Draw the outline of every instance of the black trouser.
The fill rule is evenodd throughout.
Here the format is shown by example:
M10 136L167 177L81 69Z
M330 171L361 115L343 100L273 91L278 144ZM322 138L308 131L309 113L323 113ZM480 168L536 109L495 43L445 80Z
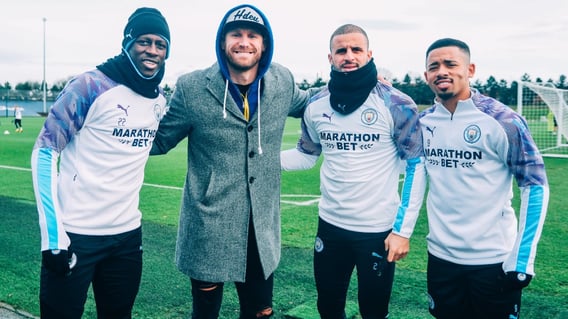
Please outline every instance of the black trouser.
M352 272L357 266L358 290L358 301L361 315L363 319L388 318L388 309L394 277L395 263L387 263L384 245L384 241L390 231L378 233L364 233L345 230L334 226L319 219L316 243L314 249L314 273L318 295L317 304L318 310L322 319L338 319L345 318L345 310L346 298Z
M22 127L21 123L21 119L15 119L14 122L16 128L18 128Z
M240 319L256 319L258 313L265 309L272 308L273 286L273 273L265 280L264 274L260 260L255 236L254 229L250 224L248 237L246 275L245 282L235 282L236 289L238 294L240 307ZM219 317L222 300L224 283L214 283L201 281L191 278L191 283L193 306L192 319L215 319Z
M499 279L503 273L502 264L478 265L461 265L447 262L428 253L427 282L430 302L429 310L432 315L439 319L452 319L456 318L469 319L498 319L519 318L522 290L515 290L505 289L503 282Z
M98 318L121 319L131 318L132 307L139 289L142 271L142 232L140 228L123 234L104 236L92 236L67 233L71 240L71 248L77 257L77 262L70 275L66 276L53 273L42 267L41 272L40 295L40 306L41 318L54 319L80 319L83 313L89 287L92 282Z

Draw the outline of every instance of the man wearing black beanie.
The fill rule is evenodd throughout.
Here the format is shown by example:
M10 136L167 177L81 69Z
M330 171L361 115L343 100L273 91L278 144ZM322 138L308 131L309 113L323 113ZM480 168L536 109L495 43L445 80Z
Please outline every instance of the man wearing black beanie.
M139 193L144 177L144 169L157 128L166 108L166 99L159 85L164 75L165 61L169 55L170 35L168 24L160 12L153 8L139 8L129 18L123 34L121 53L98 66L71 79L55 101L35 144L31 160L34 188L39 216L42 258L40 289L40 306L41 318L81 318L89 287L92 283L98 318L131 318L133 305L140 286L142 270L142 247L141 214L139 207Z
M116 81L129 87L134 91L146 97L155 97L159 94L157 88L163 77L165 72L164 60L169 57L170 37L169 27L165 19L157 9L144 7L138 9L130 16L123 32L124 38L122 42L122 53L101 65L97 66L104 74ZM138 40L142 41L142 47L152 46L152 42L145 39L141 36L149 34L157 38L156 47L164 56L159 55L159 60L146 59L143 55L134 56L137 52L135 49Z

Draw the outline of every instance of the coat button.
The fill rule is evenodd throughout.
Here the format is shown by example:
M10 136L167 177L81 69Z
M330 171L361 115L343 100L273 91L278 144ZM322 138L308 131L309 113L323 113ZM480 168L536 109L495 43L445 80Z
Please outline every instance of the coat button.
M250 151L248 155L249 155L249 158L253 158L255 154L254 151Z
M247 131L250 132L253 130L253 126L251 125L250 124L247 128Z
M255 178L256 177L250 177L249 179L249 183L252 184L254 182Z

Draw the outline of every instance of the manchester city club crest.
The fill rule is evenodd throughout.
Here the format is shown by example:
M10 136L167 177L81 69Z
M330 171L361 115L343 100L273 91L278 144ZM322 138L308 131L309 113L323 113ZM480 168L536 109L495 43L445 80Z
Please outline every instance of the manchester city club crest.
M162 118L164 114L162 113L164 113L161 106L158 104L154 104L154 105L153 109L155 118L157 122L161 121Z
M464 140L468 143L472 144L476 142L480 139L481 135L481 131L479 127L477 125L473 124L465 128L464 133L463 131Z
M324 245L322 240L318 237L316 237L315 244L314 243L314 248L316 252L320 252L324 249Z
M374 124L377 120L378 118L378 114L376 110L371 108L368 108L362 112L361 119L362 123L367 124L365 125L370 125Z

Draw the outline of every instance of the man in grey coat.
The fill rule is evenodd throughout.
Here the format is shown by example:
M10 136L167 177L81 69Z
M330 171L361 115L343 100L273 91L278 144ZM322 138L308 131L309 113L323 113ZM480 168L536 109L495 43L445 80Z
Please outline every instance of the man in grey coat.
M267 318L272 315L273 274L280 260L280 153L283 131L287 116L300 117L313 91L299 90L291 73L287 68L272 62L273 48L272 30L264 14L252 5L240 5L229 10L223 18L219 27L216 40L217 63L206 69L185 74L178 79L167 113L160 124L151 154L164 154L188 137L188 168L183 195L176 248L176 263L179 269L191 278L193 307L192 318L217 318L221 307L224 282L235 282L240 304L240 318Z

